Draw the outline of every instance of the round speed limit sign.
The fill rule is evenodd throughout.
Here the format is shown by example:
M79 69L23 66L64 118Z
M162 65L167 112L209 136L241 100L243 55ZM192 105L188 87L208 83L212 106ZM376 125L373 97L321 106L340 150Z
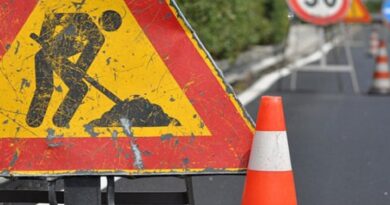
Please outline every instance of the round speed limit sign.
M288 3L291 9L303 20L313 24L320 25L326 25L330 24L335 23L343 19L347 12L349 8L351 0L288 0Z

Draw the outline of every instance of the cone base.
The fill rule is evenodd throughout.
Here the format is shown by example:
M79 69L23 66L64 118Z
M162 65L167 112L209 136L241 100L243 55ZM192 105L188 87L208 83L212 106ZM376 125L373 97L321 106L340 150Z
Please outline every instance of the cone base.
M292 171L280 171L276 172L272 171L256 171L248 170L245 185L243 196L242 205L266 205L270 204L275 205L295 205L297 204L295 188L294 182L293 175Z
M369 51L368 53L367 51L367 55L370 57L376 58L378 56L377 52L373 52Z
M377 88L371 88L368 93L368 94L379 95L390 95L390 88L385 88L381 89Z

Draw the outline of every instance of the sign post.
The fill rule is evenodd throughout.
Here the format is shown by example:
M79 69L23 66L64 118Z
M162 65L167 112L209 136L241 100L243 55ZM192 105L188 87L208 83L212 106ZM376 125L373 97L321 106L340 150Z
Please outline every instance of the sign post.
M366 42L361 42L354 38L356 36L350 31L354 28L358 28L355 26L358 24L368 24L372 22L372 18L371 15L361 0L352 0L351 5L345 17L344 16L344 21L347 25L348 23L347 30L351 46L366 46Z
M64 203L67 205L83 205L87 204L92 205L101 205L102 203L101 197L100 182L100 177L88 177L84 176L82 177L73 177L65 178L64 183Z
M350 0L288 0L289 5L300 18L315 25L319 26L320 30L320 39L319 46L321 47L325 42L325 34L324 26L340 22L346 14L350 5ZM292 70L290 86L292 90L296 90L297 78L298 72L346 72L350 74L353 89L355 93L359 93L359 87L351 53L350 46L346 39L342 42L347 59L347 65L330 65L327 61L327 53L321 49L323 52L319 65L312 65L294 69ZM344 40L346 37L346 30L344 25L341 25L341 35Z

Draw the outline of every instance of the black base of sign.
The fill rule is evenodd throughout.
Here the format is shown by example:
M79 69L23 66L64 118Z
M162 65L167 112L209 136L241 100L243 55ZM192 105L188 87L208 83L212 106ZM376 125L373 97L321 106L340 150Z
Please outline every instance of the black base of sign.
M144 192L140 193L128 192L115 192L114 184L115 186L114 177L108 177L108 184L106 193L100 190L100 177L70 177L64 178L64 191L55 191L52 180L48 180L48 191L28 190L0 190L0 202L9 203L48 203L51 205L55 205L58 203L68 205L99 205L103 204L112 205L122 205L126 204L143 205L149 204L172 205L194 205L194 201L192 183L192 176L184 176L186 184L187 190L182 192Z

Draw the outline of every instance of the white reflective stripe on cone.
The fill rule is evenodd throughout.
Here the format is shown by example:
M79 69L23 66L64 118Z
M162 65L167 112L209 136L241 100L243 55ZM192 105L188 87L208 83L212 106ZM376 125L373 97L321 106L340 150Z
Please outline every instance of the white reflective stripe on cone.
M377 71L385 71L385 72L389 71L389 68L387 63L379 63L377 66L376 72Z
M292 169L291 166L287 135L285 131L256 131L255 135L253 140L251 153L248 168L249 170L260 171L289 171Z
M377 88L390 88L390 80L388 79L375 79L373 83L373 86Z
M378 55L379 56L387 56L387 50L386 52L385 48L379 48Z

